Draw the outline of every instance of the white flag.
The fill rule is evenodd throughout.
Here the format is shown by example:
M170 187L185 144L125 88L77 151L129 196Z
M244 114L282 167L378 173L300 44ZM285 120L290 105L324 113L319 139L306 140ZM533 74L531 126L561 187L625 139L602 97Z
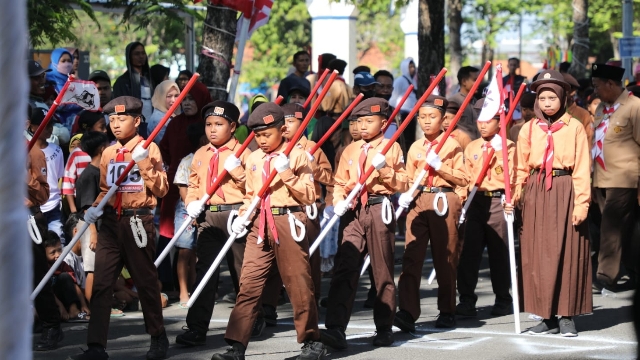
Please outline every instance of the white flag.
M431 94L433 95L440 96L440 90L439 86L436 86L432 92ZM430 83L434 81L436 77L437 76L433 75L434 74L430 75Z
M503 103L503 99L500 93L498 83L501 79L501 72L497 70L496 75L489 85L484 102L482 109L478 117L478 121L489 121L497 114L501 107Z
M98 90L94 82L79 80L72 80L62 98L61 105L74 104L79 106L86 110L95 111L100 110L100 102Z

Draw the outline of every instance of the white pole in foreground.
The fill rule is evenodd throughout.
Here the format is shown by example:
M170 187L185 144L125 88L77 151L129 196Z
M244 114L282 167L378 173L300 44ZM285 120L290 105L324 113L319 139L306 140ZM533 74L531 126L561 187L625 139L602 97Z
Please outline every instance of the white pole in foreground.
M28 214L24 202L26 195L26 141L22 135L24 121L26 117L28 89L27 85L29 80L25 66L26 60L28 31L27 27L26 0L4 1L0 15L0 47L11 50L0 53L0 83L4 85L0 89L0 165L4 175L0 177L0 226L2 230L0 260L0 302L5 305L0 310L0 359L32 359L32 309L29 295L33 281L33 270L31 250L31 241L27 235L27 226Z
M506 213L505 216L507 223L508 235L509 247L510 269L513 305L514 315L515 331L516 335L521 333L520 322L519 313L520 315L519 302L518 281L517 277L516 268L515 247L513 227L514 219L513 213L508 215Z
M246 42L248 35L249 27L251 20L251 14L248 14L249 18L245 17L242 19L240 32L240 36L238 41L238 45L235 64L231 81L230 88L228 96L228 102L235 103L234 100L237 87L241 70L242 63Z

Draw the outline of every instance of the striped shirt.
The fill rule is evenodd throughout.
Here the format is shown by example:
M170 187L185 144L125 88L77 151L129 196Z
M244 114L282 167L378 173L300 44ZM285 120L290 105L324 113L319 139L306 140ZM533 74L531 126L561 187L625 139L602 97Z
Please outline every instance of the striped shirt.
M62 184L62 195L71 195L75 196L75 186L76 181L87 166L88 166L91 161L91 157L80 149L78 146L69 156L65 169Z

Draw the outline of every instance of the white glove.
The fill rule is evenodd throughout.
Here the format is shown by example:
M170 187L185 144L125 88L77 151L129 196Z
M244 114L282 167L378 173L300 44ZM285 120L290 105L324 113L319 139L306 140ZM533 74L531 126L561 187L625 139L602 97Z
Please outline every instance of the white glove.
M289 160L288 156L287 156L282 153L276 157L275 161L274 166L278 173L281 173L285 171L290 168Z
M137 163L149 157L149 151L142 146L137 146L132 152L132 159Z
M335 215L342 216L346 213L346 211L350 209L351 207L347 200L342 200L336 205L335 205L333 210L334 210Z
M335 214L334 211L334 207L332 206L326 206L323 213L323 217L327 219L328 219L332 218Z
M403 193L402 193L398 201L399 206L405 208L409 208L410 205L413 200L413 197L411 193L407 192Z
M186 210L188 214L191 218L197 218L203 210L204 208L204 202L201 200L194 200L187 205Z
M378 152L374 157L372 161L372 164L376 170L380 170L382 168L386 165L386 160L385 155L382 154Z
M313 163L315 160L314 156L311 153L307 151L304 153L306 153L308 160L311 163Z
M497 152L498 151L502 150L502 139L500 135L496 133L490 142L491 147Z
M224 164L224 169L228 172L230 172L236 168L241 166L241 161L233 154L228 156Z
M233 232L237 234L241 234L246 228L249 224L250 223L245 216L238 216L238 217L234 219L231 228Z
M442 164L442 162L438 154L436 154L434 150L430 150L426 158L426 162L433 168L437 171L441 168Z
M103 211L99 210L95 207L89 207L91 208L87 209L84 215L84 221L89 224L94 224L101 215L102 217Z

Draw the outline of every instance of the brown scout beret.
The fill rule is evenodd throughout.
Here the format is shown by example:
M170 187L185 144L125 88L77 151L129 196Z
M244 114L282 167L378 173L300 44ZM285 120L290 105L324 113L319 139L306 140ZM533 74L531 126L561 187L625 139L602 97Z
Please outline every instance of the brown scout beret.
M432 95L429 95L427 99L422 105L422 107L432 107L438 109L442 112L444 113L449 103L447 99L445 97L431 94Z
M356 117L362 117L366 116L379 115L386 118L389 107L388 102L382 98L375 97L364 100L357 105L353 110L352 115Z
M473 108L478 114L479 116L479 113L482 109L484 104L485 98L483 97L479 99L478 99L473 106Z
M538 87L544 84L551 83L561 86L567 92L571 90L570 84L565 81L563 74L556 70L543 70L539 75L536 81L533 82L530 86L531 90L537 92Z
M130 96L121 96L112 100L103 107L103 112L109 115L117 115L124 114L128 115L137 116L142 114L143 103L140 99Z
M446 113L457 114L461 106L460 104L455 101L449 101L447 106L446 108Z
M567 73L563 73L562 76L563 74L564 81L568 83L571 87L578 89L580 88L580 85L578 81L571 75Z
M229 122L238 123L240 112L236 105L225 101L220 100L216 100L204 106L202 110L202 118L206 120L207 117L212 116L217 116L222 117L229 121Z
M610 79L616 81L621 81L624 75L625 69L621 67L612 65L602 64L592 64L592 78Z
M284 117L285 119L290 118L295 118L301 121L303 121L305 117L307 114L306 110L300 105L296 103L287 103L282 106L282 109L284 113Z
M284 116L284 112L280 106L272 102L263 103L250 114L247 124L248 127L253 130L260 130L280 125L283 125Z

